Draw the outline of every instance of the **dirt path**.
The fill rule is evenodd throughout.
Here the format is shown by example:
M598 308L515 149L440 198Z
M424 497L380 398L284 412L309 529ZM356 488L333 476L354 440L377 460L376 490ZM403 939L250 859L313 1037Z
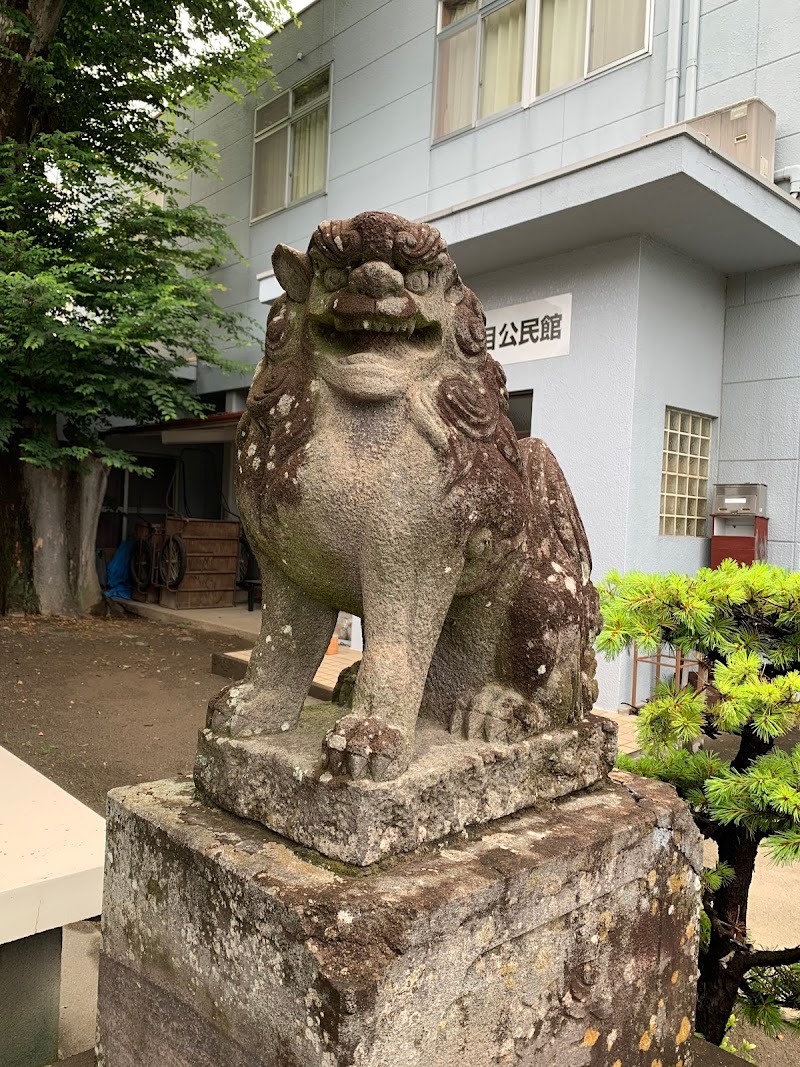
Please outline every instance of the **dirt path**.
M0 743L98 812L104 813L106 791L117 786L191 773L198 729L204 724L206 702L225 682L210 672L211 651L229 651L241 647L241 638L190 630L129 616L117 619L72 621L7 617L0 620Z

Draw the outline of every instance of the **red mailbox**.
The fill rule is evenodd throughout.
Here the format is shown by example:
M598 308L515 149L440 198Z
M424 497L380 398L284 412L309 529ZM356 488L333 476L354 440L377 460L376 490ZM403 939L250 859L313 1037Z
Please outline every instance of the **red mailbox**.
M711 567L715 568L725 559L730 558L744 564L767 559L768 543L768 518L766 514L766 484L725 484L715 485L712 512Z

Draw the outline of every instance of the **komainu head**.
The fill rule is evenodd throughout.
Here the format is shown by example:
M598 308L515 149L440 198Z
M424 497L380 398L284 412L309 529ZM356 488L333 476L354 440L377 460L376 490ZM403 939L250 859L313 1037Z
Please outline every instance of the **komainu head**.
M268 429L277 431L276 449L300 445L311 429L310 382L321 381L342 398L365 404L407 399L410 416L438 451L459 452L454 465L462 467L471 443L492 439L509 463L520 466L515 436L505 415L508 406L502 369L487 355L485 321L480 302L462 281L440 233L434 227L382 212L366 212L347 220L325 221L314 232L306 254L280 244L272 257L276 276L287 294L276 302L268 318L265 357L255 376L247 410ZM286 419L291 407L297 417ZM282 430L289 421L288 436Z

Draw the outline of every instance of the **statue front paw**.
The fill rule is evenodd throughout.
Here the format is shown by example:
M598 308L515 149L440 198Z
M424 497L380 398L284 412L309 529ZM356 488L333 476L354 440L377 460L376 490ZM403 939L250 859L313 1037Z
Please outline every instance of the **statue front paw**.
M398 777L408 769L412 752L413 740L400 729L375 716L363 717L353 714L342 717L327 734L323 742L323 764L331 774L350 777L354 779L371 779L375 781L387 781Z

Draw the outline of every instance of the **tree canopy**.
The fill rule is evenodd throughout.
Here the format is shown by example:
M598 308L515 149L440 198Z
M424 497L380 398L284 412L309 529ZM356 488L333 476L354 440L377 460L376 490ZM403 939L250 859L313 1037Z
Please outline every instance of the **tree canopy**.
M223 347L253 339L246 320L221 308L206 273L237 254L221 222L203 209L180 202L180 177L189 170L208 171L215 165L211 147L191 137L187 109L204 104L215 91L236 94L269 78L263 39L264 25L279 22L288 9L284 3L236 0L179 4L166 1L105 3L98 0L66 1L60 20L49 44L32 49L37 36L35 4L0 4L0 74L8 73L17 107L0 111L0 116L0 290L0 449L17 439L21 459L47 467L95 456L108 464L128 462L126 457L104 446L98 434L111 418L145 421L199 413L203 405L184 388L174 372L195 359L224 366Z
M223 306L209 272L238 256L221 219L185 201L180 184L187 174L214 172L214 147L194 137L190 114L220 92L235 98L271 79L264 34L291 15L286 0L0 0L0 315L0 563L0 611L15 605L7 592L31 569L41 607L44 586L51 592L79 570L91 570L97 505L85 501L89 474L101 499L105 476L96 477L97 467L134 466L134 458L105 444L103 433L112 420L152 422L201 413L205 407L176 373L195 360L226 367L225 351L254 341L253 324ZM49 610L83 610L100 591L91 573L71 580L86 592L48 596ZM71 528L73 545L56 566L45 567L56 533ZM79 523L67 523L68 513L82 510ZM16 606L29 606L31 597L22 595ZM48 515L48 527L30 531Z

